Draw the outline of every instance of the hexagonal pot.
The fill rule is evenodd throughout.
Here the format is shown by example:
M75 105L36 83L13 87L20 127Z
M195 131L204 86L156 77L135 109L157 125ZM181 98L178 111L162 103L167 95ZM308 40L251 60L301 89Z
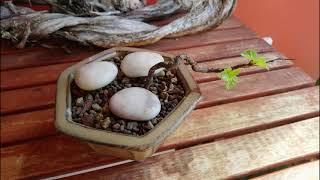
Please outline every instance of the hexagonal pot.
M135 136L108 131L92 128L72 121L71 106L71 94L70 85L73 80L75 70L81 65L95 61L107 60L113 57L139 51L146 51L155 52L150 50L124 47L115 48L109 49L86 59L68 68L61 73L57 82L56 107L56 118L55 125L58 130L66 134L86 141L93 149L99 153L136 160L142 160L152 155L166 138L182 123L185 118L194 108L196 104L201 98L200 90L186 66L181 62L177 69L177 74L178 78L182 83L186 92L185 95L178 105L158 124L151 130L147 133L141 136ZM165 61L171 61L174 56L166 53L156 52L160 54L164 57Z

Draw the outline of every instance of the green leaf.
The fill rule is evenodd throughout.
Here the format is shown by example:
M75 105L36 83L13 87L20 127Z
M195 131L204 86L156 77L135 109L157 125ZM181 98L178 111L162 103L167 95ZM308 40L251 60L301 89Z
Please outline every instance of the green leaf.
M240 72L240 69L231 70L233 69L229 67L229 68L224 69L223 71L218 74L218 77L225 82L225 87L228 91L229 90L235 87L235 86L237 82L237 77Z
M265 57L261 56L260 56L256 58L251 61L251 63L259 67L269 70L268 64L267 63Z
M255 60L253 59L257 58L257 52L254 50L252 50L248 49L250 50L245 50L245 51L241 53L241 57L242 56L249 60Z
M254 50L245 50L242 54L241 52L241 56L245 57L246 59L250 60L250 63L259 67L269 70L269 68L265 57L263 56L258 56L257 52Z

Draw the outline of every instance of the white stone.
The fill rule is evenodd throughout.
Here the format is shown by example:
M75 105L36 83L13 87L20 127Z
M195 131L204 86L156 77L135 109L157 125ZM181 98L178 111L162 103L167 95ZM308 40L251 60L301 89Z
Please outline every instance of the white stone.
M151 92L143 88L137 87L133 87L131 88L127 88L120 91L113 95L110 100L109 105L111 112L115 115L121 118L127 119L128 120L132 120L143 121L152 119L158 115L161 109L161 105L160 101L156 95L155 95Z
M147 76L149 71L151 67L160 62L164 62L164 58L159 54L151 52L133 52L135 53L131 53L124 57L124 58L121 63L120 67L123 73L128 77L138 77ZM155 73L159 73L163 69L159 69L155 71Z
M100 61L98 62L94 62L86 64L78 68L75 73L75 81L76 83L81 89L86 90L95 90L103 87L107 85L113 81L116 77L118 72L118 68L117 67L114 63L105 61Z

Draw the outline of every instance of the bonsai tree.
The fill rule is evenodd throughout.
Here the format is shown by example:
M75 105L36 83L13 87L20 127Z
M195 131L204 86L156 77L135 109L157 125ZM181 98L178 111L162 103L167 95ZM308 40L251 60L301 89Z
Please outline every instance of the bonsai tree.
M239 68L243 68L253 66L257 66L261 68L269 70L268 63L281 60L293 60L291 59L278 58L270 60L267 61L265 57L261 55L260 55L254 50L249 49L242 52L240 55L250 61L248 63L240 64L235 66L224 68L205 67L199 66L198 65L195 61L186 55L182 55L176 56L172 62L166 63L162 62L155 65L150 69L146 82L146 88L148 89L151 83L156 70L160 68L172 69L173 68L180 63L185 63L189 65L191 65L192 69L193 70L197 72L208 73L218 73L218 77L225 82L225 87L228 91L229 90L235 87L237 83L238 76L242 70Z

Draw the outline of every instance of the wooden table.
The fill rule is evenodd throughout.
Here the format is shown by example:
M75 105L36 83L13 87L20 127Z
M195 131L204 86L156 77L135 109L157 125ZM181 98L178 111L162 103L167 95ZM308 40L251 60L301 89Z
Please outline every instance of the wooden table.
M102 49L72 48L72 53L68 54L60 48L50 49L35 47L17 50L2 41L1 55L1 179L20 179L27 178L34 179L46 177L78 179L197 179L247 178L270 179L280 178L318 179L319 157L319 89L308 75L290 61L277 61L270 64L270 72L254 67L246 68L242 70L238 85L234 90L228 91L224 89L223 84L214 73L206 74L192 72L201 89L204 98L175 133L168 137L157 154L143 162L135 162L97 154L84 142L57 132L54 126L54 116L56 81L59 73L72 64L100 51ZM187 53L203 65L222 67L242 63L246 61L238 55L244 50L253 48L269 59L283 56L235 18L233 16L217 29L175 39L166 39L145 48L177 54ZM167 19L154 24L165 24L172 19Z

